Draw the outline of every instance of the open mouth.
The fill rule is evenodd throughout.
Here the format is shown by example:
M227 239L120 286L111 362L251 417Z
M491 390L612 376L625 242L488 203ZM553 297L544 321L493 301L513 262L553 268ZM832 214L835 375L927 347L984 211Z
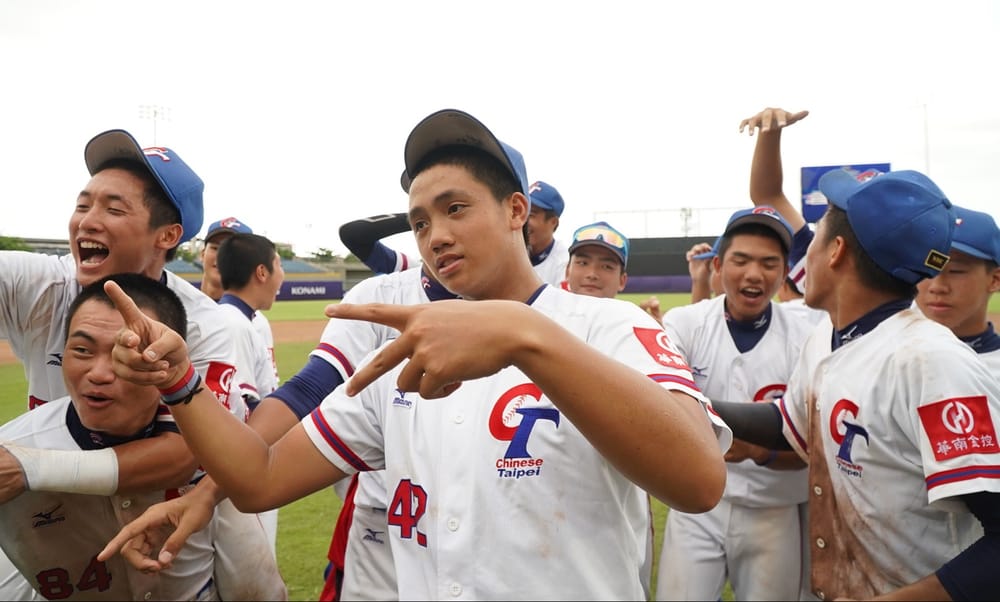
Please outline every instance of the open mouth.
M747 287L740 290L741 295L751 300L757 300L763 297L764 293L762 289L755 287Z
M91 241L78 241L78 247L79 255L81 264L90 265L98 265L104 261L109 256L109 249L102 244Z

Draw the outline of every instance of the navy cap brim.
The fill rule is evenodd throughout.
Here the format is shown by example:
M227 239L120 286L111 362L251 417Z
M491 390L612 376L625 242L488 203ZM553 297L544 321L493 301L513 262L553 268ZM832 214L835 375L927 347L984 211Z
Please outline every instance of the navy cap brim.
M449 146L466 146L480 149L495 158L507 169L519 184L524 195L528 197L527 183L523 165L515 165L504 146L494 134L479 120L463 111L452 109L444 109L428 116L415 126L408 137L404 147L404 157L405 171L400 183L404 191L409 192L409 183L415 176L422 162L432 151Z

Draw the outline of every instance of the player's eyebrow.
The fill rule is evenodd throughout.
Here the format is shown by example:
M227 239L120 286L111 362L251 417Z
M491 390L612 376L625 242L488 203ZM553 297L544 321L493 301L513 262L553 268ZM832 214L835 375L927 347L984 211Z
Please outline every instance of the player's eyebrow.
M740 251L733 250L731 255L738 257L742 259L750 260L773 261L779 261L782 259L780 255L764 255L758 256L748 253Z
M89 342L97 344L95 343L97 342L96 338L91 335L87 332L83 330L76 330L71 332L67 338L67 342L68 341L74 338L80 338L84 339Z
M440 193L431 200L431 204L437 206L449 202L455 198L464 197L465 195L462 191L454 189L448 189ZM408 213L408 218L412 226L414 219L425 217L427 215L427 211L424 206L417 206L410 209Z

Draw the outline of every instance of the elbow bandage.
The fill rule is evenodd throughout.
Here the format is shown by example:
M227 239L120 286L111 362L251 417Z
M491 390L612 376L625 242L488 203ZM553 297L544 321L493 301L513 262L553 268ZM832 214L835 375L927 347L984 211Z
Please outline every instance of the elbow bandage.
M108 496L115 494L118 487L118 463L116 454L112 448L97 450L55 450L24 447L10 443L2 444L20 463L26 479L26 489L34 491L49 491Z

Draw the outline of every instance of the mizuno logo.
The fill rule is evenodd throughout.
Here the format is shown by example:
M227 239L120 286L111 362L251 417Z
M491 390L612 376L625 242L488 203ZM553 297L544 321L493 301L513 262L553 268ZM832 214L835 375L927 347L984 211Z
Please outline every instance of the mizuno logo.
M408 408L412 406L412 401L405 399L406 392L396 389L397 395L392 402L394 406L406 407Z
M62 366L62 353L52 353L48 356L53 359L47 360L47 365L54 366Z
M382 538L382 531L376 531L369 528L365 528L365 534L363 537L363 541L369 541L380 544L384 544L385 542Z

